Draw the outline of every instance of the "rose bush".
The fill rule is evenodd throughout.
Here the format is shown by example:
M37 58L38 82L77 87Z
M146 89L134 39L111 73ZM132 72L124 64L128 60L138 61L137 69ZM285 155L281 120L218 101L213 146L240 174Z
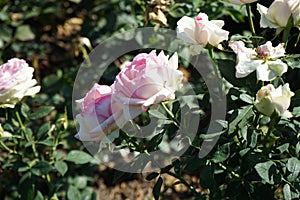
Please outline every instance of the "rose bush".
M83 151L84 147L74 136L94 146L90 141L96 141L99 149L111 143L112 150L121 150L120 158L125 156L124 162L107 163L111 166L124 165L132 156L131 169L147 167L155 162L146 163L147 159L158 150L165 154L184 145L189 148L179 156L171 159L167 166L160 165L161 169L146 175L146 180L155 181L151 198L226 199L281 199L292 200L300 198L299 155L300 110L299 63L299 0L252 1L244 0L171 1L167 0L137 1L120 0L110 1L97 0L86 3L80 0L61 2L49 0L41 1L0 1L0 21L1 25L0 50L0 61L6 61L9 57L22 56L36 71L36 78L43 89L35 98L18 98L7 105L1 103L2 107L15 107L11 109L0 108L0 196L4 199L95 199L98 194L101 199L108 189L102 184L117 185L126 185L128 173L102 169L89 154ZM172 50L179 43L178 51L186 57L191 56L191 63L180 57L177 63L173 65L177 59L154 53L136 54L140 49L117 58L110 64L97 84L77 101L81 112L73 120L71 113L72 90L82 89L74 86L74 78L83 59L87 70L92 72L80 80L81 86L101 73L93 68L95 59L89 59L87 55L91 47L120 32L116 44L130 41L150 44L151 48L160 43ZM213 117L213 109L216 103L215 91L220 91L223 87L207 88L206 80L214 80L213 73L207 75L195 73L194 63L206 69L207 65L201 58L208 51L216 73L220 72L225 84L227 99L226 118L217 119ZM135 36L127 38L126 30L142 26L153 26L159 35L144 35L137 31ZM161 34L159 26L165 26L173 30L178 29L178 37L185 40L190 46L178 40L170 41L167 35ZM31 75L16 70L1 77L0 82L11 86L14 82L6 76L25 78ZM178 69L178 63L188 83L182 89L174 93L180 86L181 75ZM111 52L96 53L96 60L110 58ZM205 150L205 140L211 148L206 157L199 157L199 152ZM191 86L196 94L185 95L186 86ZM109 198L135 198L123 193ZM102 137L109 134L109 141L101 146ZM188 130L190 124L197 126L198 130L194 132ZM223 129L217 132L210 124L219 126ZM190 114L201 118L197 124ZM80 126L76 133L76 118ZM178 132L183 134L178 144ZM129 127L122 125L130 119ZM257 9L258 2L260 7L261 15ZM127 65L125 60L133 60ZM195 133L195 137L190 137L191 133Z
M35 86L37 82L33 77L34 68L30 67L25 60L15 58L9 60L4 64L0 66L0 107L8 107L12 108L25 96L32 96L40 91L40 86Z

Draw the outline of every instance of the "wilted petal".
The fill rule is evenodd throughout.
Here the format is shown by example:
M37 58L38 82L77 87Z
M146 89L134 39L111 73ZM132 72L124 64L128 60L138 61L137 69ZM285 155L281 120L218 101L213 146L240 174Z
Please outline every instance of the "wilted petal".
M248 76L248 75L256 70L257 70L257 68L261 66L262 61L258 60L250 60L245 57L239 56L238 58L239 61L237 65L236 66L236 77L238 78L242 78Z

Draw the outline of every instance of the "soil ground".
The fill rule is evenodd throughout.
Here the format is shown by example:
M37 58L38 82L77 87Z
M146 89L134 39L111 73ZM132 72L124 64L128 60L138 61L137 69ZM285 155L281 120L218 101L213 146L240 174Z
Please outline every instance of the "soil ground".
M121 178L115 183L113 183L113 176L116 171L112 169L105 166L99 166L99 173L98 178L97 200L153 200L154 198L152 192L156 179L149 181L146 180L146 174L127 174ZM169 188L160 199L163 200L190 200L194 199L190 191L182 184L178 184L172 188ZM163 181L162 191L165 187L169 186L178 181L177 179L168 175L162 175ZM192 176L188 175L184 177L187 182L197 182L196 178Z

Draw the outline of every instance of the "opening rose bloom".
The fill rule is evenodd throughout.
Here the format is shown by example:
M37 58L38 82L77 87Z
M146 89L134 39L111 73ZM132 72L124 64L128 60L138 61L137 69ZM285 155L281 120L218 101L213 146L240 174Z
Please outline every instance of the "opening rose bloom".
M14 108L15 104L19 102L24 96L32 96L40 91L40 86L35 86L37 82L33 77L34 68L30 67L25 60L14 58L12 59L8 60L8 62L0 66L0 107L7 107Z
M196 45L200 45L204 47L208 44L213 45L211 46L216 46L221 42L228 39L229 32L221 28L225 25L223 20L213 20L209 21L208 16L204 13L199 13L195 18L191 18L186 16L182 17L177 23L177 33L178 37L187 42Z
M264 28L268 27L271 28L283 28L287 26L288 21L291 15L293 18L295 28L300 26L300 1L298 0L275 0L271 5L268 9L264 5L257 4L257 9L259 12L261 16L260 22L260 26Z
M286 84L275 89L273 85L271 84L266 85L268 86L264 86L257 92L256 97L256 101L255 106L258 111L265 115L270 116L272 115L275 110L277 111L279 115L283 115L287 110L290 105L291 97L294 96L294 93L290 91L289 85L287 82Z
M162 101L175 99L175 91L179 89L182 85L183 75L181 71L177 70L178 66L178 57L176 52L169 60L162 50L157 56L155 49L148 54L144 53L138 54L133 60L132 62L125 66L117 76L115 81L112 87L114 88L113 99L122 104L123 109L126 120L130 120L147 110L149 106L162 102Z
M248 4L256 1L258 0L225 0L225 1L235 4L239 5Z
M264 81L270 81L280 76L288 70L288 66L278 58L283 57L285 53L285 50L282 43L277 46L273 47L271 42L269 41L255 49L247 48L242 41L233 41L229 45L237 55L236 76L237 78L241 78L245 77L254 71L256 71L257 79Z
M109 134L118 129L125 124L122 108L118 103L112 100L112 88L108 86L95 84L91 90L87 93L85 97L75 102L81 107L81 113L76 116L76 119L80 125L79 132L74 136L82 141L100 141L105 135Z

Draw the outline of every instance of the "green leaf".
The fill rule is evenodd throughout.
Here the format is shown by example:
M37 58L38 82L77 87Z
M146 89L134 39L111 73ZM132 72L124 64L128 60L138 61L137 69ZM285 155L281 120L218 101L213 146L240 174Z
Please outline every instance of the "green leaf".
M70 200L81 199L81 195L79 191L76 187L72 186L69 186L67 193L67 198Z
M52 166L48 163L50 162L44 161L40 161L38 162L31 168L31 172L36 175L39 176L47 174L52 170Z
M254 130L252 130L250 134L250 142L249 146L252 148L254 148L256 146L257 142L257 137L258 135L256 131Z
M65 159L67 161L73 162L77 164L84 164L89 162L92 158L93 157L89 154L82 151L77 150L73 150L69 152Z
M22 102L21 109L21 114L26 118L27 118L30 111L30 108L27 104L23 103Z
M36 6L33 7L29 10L31 11L27 10L30 12L23 13L26 14L24 15L24 19L30 19L28 18L38 17L41 13L41 8Z
M147 174L146 180L150 181L155 178L160 174L156 172L154 172L150 173L148 176Z
M252 104L254 103L254 101L253 97L252 97L249 95L244 93L240 95L239 98L243 101L247 103Z
M160 177L159 177L153 188L153 195L155 199L156 200L158 200L160 195L161 187L162 187L163 179Z
M87 185L88 180L87 177L83 176L77 176L76 178L75 176L74 182L74 186L75 184L76 188L81 189L85 188Z
M284 199L287 200L292 200L292 197L290 188L289 184L285 184L283 188Z
M241 157L245 156L251 149L252 148L244 148L246 149L242 149L239 153Z
M294 106L293 111L292 113L294 117L299 117L300 115L300 107L295 107Z
M151 110L151 109L147 112L149 112L149 114L159 119L169 119L166 117L167 116L157 110Z
M38 190L34 199L35 200L44 200L43 194L39 191Z
M57 161L56 161L54 165L58 172L63 176L64 176L68 169L68 165L63 161L59 160Z
M83 0L70 0L68 1L78 4Z
M11 28L10 28L6 26L1 25L0 30L0 36L1 40L6 41L4 42L9 42L11 40L12 32Z
M182 103L180 105L181 107L185 105L186 105L190 108L188 109L199 109L199 107L197 97L196 95L185 95L187 96L182 96Z
M243 107L237 111L239 112L238 113L235 119L231 122L230 121L228 133L230 134L234 132L235 131L237 127L243 127L249 118L254 114L252 109L252 105L247 106ZM243 123L240 122L243 121Z
M19 26L16 30L15 37L19 40L24 41L33 40L35 38L35 34L32 31L29 25L23 25Z
M278 150L279 150L281 154L285 152L286 151L288 151L289 145L289 143L284 143L286 144L283 144L276 148Z
M156 149L161 142L163 138L164 134L165 133L160 133L151 138L151 141L150 139L148 146L147 144L147 148L148 152L152 152L152 151L156 150Z
M42 141L34 142L37 144L41 144L47 146L54 146L54 140L50 138L48 138Z
M44 137L45 136L45 132L46 134L50 129L50 122L47 122L45 123L41 126L39 128L37 132L37 139L40 139Z
M275 163L272 161L266 161L268 162L260 163L256 164L255 167L256 170L260 177L266 182L270 184L274 184L273 175L272 177L271 171L272 170L270 170L272 166L275 166Z
M41 106L43 107L39 107L35 112L30 114L29 117L29 118L33 120L41 118L47 116L53 109L54 111L54 107L52 106Z
M294 181L298 178L300 171L300 162L297 158L293 157L291 158L289 158L287 163L286 166L289 172L291 172L291 174L287 177L289 181Z
M293 69L298 68L300 68L300 54L293 54L291 55L290 55L285 58L284 59L284 60L288 65L289 66Z
M300 143L299 141L296 145L295 152L297 156L298 157L299 157L300 149Z
M187 15L189 14L191 9L187 8L191 5L184 3L177 3L172 6L171 6L169 10L167 10L168 14L173 17L176 18L183 17L181 16Z
M97 195L95 194L97 194L92 187L85 187L82 191L81 189L81 193L82 199L80 200L94 200L98 199L96 197Z
M212 157L212 161L216 163L219 163L224 161L229 158L230 154L230 143L225 143L227 144L222 145L214 154Z

